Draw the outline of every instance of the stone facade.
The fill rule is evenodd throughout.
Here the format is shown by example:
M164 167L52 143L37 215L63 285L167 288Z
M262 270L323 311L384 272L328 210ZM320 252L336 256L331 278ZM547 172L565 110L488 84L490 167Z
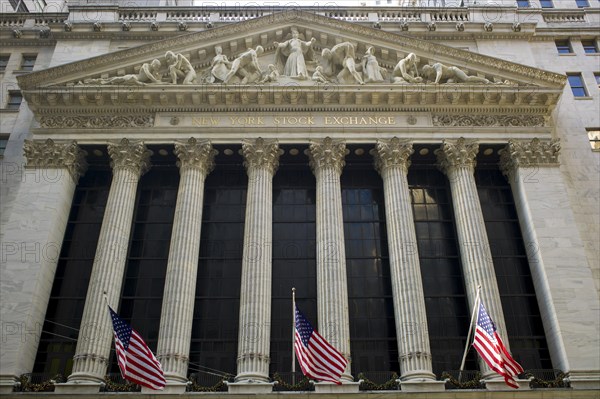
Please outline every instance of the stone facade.
M554 367L566 372L575 398L580 390L600 388L599 332L600 250L600 153L591 150L586 130L599 128L598 4L578 9L575 0L554 1L555 8L516 8L511 0L500 4L466 4L462 7L438 7L405 0L397 7L221 9L159 6L121 7L111 2L93 11L84 2L52 3L53 8L36 13L3 13L0 17L2 103L0 111L0 138L9 140L1 158L2 346L0 357L0 392L10 392L17 377L32 370L74 191L86 167L84 146L108 145L113 177L82 322L72 374L61 392L97 392L104 374L112 336L103 297L111 304L118 304L137 181L150 168L148 144L175 144L180 180L157 354L174 393L185 389L205 178L213 168L214 144L241 144L248 180L241 297L237 376L229 392L269 392L269 334L251 335L269 328L271 316L272 181L277 172L281 144L307 144L307 155L316 180L317 202L316 234L319 331L347 357L351 357L340 180L349 143L374 144L374 166L383 178L402 390L440 390L433 374L418 258L409 248L416 242L406 176L414 143L436 144L438 165L450 181L467 293L473 305L479 283L487 306L502 335L505 327L473 173L480 143L503 145L500 165L511 186ZM348 368L342 377L343 389L317 388L352 395L354 377ZM564 74L581 76L586 96L575 96ZM568 41L570 52L558 55L556 40ZM439 75L427 78L423 66L431 66ZM408 322L420 326L417 334L406 328ZM158 81L147 78L153 64ZM278 57L286 67L277 70ZM14 103L21 92L23 104Z

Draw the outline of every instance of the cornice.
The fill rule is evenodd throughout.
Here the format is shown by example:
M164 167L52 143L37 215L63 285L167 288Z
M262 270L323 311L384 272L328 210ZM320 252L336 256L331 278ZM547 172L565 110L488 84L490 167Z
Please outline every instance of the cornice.
M279 25L302 22L309 24L314 28L318 27L344 35L358 36L365 41L387 42L391 47L400 47L406 52L426 53L430 55L457 58L458 63L485 70L503 70L510 76L520 75L524 80L541 83L561 88L566 82L566 76L500 59L421 40L410 36L388 32L297 10L290 10L285 12L270 15L200 32L187 34L95 57L85 60L62 65L18 78L20 88L29 89L56 81L62 78L82 76L92 70L114 68L115 65L132 63L137 60L154 58L159 52L170 50L177 51L195 46L202 47L212 40L238 35L247 35L249 31L261 31Z

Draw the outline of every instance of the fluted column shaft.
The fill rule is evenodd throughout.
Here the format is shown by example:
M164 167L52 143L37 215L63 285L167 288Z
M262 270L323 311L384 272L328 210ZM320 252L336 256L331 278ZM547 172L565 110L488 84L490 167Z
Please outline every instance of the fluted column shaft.
M312 143L309 150L310 165L316 178L316 235L318 332L350 361L350 337L347 281L342 204L340 177L344 164L344 158L347 152L345 143L327 138L323 140ZM346 369L340 378L344 381L354 381L350 372L351 366L349 361Z
M423 379L436 380L432 370L432 362L427 323L426 311L417 244L407 173L410 162L408 158L413 152L412 143L395 139L380 141L376 144L375 165L383 180L391 277L401 377L404 381Z
M212 170L215 152L209 142L198 142L193 138L187 142L175 144L175 154L179 157L180 179L171 239L163 299L157 352L157 356L162 365L167 382L186 382L191 338L201 232L203 198L205 177Z
M440 168L448 177L450 183L464 278L468 298L471 310L474 305L477 293L478 286L482 285L480 295L505 344L509 348L504 317L490 248L474 176L474 171L476 164L475 158L478 151L478 143L461 139L454 141L444 141L440 149L436 150ZM494 374L484 361L480 359L480 368L483 372L484 378Z
M240 300L238 353L236 382L269 382L270 343L271 299L272 271L272 178L278 166L279 149L276 141L267 141L260 139L244 142L242 148L248 176L248 186L245 221Z
M113 172L113 176L98 242L78 338L72 373L69 377L69 382L87 381L96 382L102 381L107 369L112 337L112 326L107 307L103 297L105 291L109 303L114 307L119 301L126 262L128 245L132 222L137 186L140 176L148 169L150 153L142 143L130 143L124 138L120 143L108 146Z

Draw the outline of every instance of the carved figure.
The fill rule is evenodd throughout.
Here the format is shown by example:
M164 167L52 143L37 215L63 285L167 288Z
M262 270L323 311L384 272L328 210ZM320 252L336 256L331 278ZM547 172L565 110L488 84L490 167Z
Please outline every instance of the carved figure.
M138 74L132 74L107 78L87 79L82 83L90 84L113 85L111 84L134 85L141 85L161 83L162 75L159 71L162 65L158 59L154 59L151 63L144 63L140 68Z
M393 83L405 84L410 83L422 83L423 79L419 76L417 58L414 53L410 53L404 58L399 61L395 67L392 74L393 78Z
M254 49L249 49L240 55L232 62L230 72L225 76L224 83L229 83L234 76L239 75L242 79L241 84L251 83L256 81L260 78L262 71L258 61L258 56L262 54L264 51L263 47L259 45Z
M322 52L322 56L325 64L323 68L325 75L333 76L341 66L341 70L337 75L338 81L345 83L353 80L362 85L364 82L360 74L356 69L355 56L355 49L353 44L348 42L342 42L329 49L325 48Z
M279 79L280 74L278 70L274 64L269 64L268 66L268 70L264 77L263 78L259 83L264 83L275 82Z
M227 58L227 56L222 54L222 46L216 46L215 51L216 55L211 62L211 75L209 79L209 83L214 83L215 80L224 81L226 77L230 70L232 64Z
M434 82L435 84L444 83L480 83L487 84L491 83L488 79L475 76L469 76L463 71L457 67L452 66L448 67L440 63L434 63L436 64L423 66L421 73L427 79Z
M308 59L312 59L312 46L316 41L313 37L308 41L302 41L299 37L299 33L296 29L292 29L292 38L282 43L274 42L276 48L275 57L277 69L282 75L302 80L308 79L309 77L305 61L305 53Z
M385 69L380 67L376 58L374 54L375 50L374 47L370 46L367 49L362 59L362 65L364 80L365 83L376 83L384 81L384 77L382 73L385 73Z
M168 72L171 79L171 84L177 84L178 78L183 78L182 84L192 84L196 77L196 73L193 67L187 58L180 53L176 54L171 51L167 51L165 55L166 62L168 66Z
M318 83L328 83L329 81L323 72L323 67L321 66L317 66L315 71L312 76L312 80Z

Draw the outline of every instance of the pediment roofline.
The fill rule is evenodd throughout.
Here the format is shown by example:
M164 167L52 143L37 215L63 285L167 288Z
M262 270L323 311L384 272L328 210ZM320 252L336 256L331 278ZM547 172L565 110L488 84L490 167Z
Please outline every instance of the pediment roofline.
M320 32L351 41L376 44L380 47L406 54L412 52L419 56L465 68L475 70L528 84L551 88L562 88L566 82L566 76L532 67L435 43L405 35L375 29L303 11L292 9L286 11L217 28L183 35L58 66L18 77L18 81L22 90L29 90L42 87L53 86L90 76L115 71L119 66L127 67L163 56L166 51L185 52L212 48L217 44L248 37L249 33L253 34L277 31L293 26Z

